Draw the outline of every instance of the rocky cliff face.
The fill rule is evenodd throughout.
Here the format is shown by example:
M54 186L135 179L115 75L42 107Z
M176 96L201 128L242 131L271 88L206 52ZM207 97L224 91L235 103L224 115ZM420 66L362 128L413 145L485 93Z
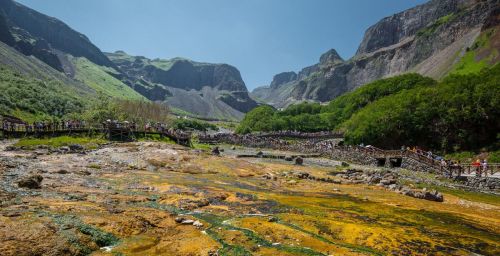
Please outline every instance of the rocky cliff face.
M274 89L279 87L280 85L284 84L297 80L298 75L294 72L284 72L274 76L273 80L271 83L270 87Z
M367 30L355 56L344 62L333 49L322 55L318 64L303 69L299 74L296 80L283 84L278 88L260 88L256 89L254 96L277 107L283 107L296 102L307 100L326 102L348 91L375 80L408 72L416 72L439 79L455 69L457 64L472 48L474 51L474 44L485 36L492 42L488 47L494 45L498 25L490 25L487 29L486 24L495 24L495 12L498 8L499 0L432 0L427 3L383 19ZM475 58L476 63L482 59L495 59L494 50L490 50L490 54Z
M84 57L97 64L103 66L113 67L113 63L94 45L90 41L86 36L75 31L64 23L58 20L35 11L11 0L0 0L0 14L5 20L6 27L0 26L1 32L11 34L11 37L15 39L14 42L2 41L5 43L12 46L27 55L33 55L58 70L62 71L64 60L60 60L59 52L64 52L76 57ZM0 16L0 24L2 22Z
M206 117L215 117L213 116L206 116L212 113L219 113L215 116L219 118L223 117L222 112L229 112L227 111L218 111L224 108L232 108L231 114L225 118L240 118L246 112L257 106L257 103L249 97L247 89L241 77L240 73L235 67L225 64L218 64L202 63L180 58L176 58L168 60L156 59L152 60L141 56L131 56L122 51L116 51L118 52L106 54L114 63L123 74L119 79L152 100L166 101L178 108ZM184 103L189 95L203 101L207 101L206 104L190 104L193 106L188 106L178 99L183 98ZM209 104L216 104L220 106L216 110L206 112ZM210 93L203 93L205 87L209 88ZM187 92L195 91L196 96Z

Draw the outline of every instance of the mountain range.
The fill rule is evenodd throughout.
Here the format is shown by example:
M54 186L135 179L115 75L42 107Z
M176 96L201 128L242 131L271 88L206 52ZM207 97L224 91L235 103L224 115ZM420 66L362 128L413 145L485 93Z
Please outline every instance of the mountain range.
M60 20L47 16L11 0L0 0L0 63L11 71L16 72L30 79L34 78L44 81L58 81L60 85L68 88L84 102L98 94L125 99L139 99L164 102L170 105L175 113L205 118L238 120L248 111L258 105L251 98L238 70L234 67L226 64L202 63L180 58L168 60L155 59L151 60L141 56L131 56L122 51L111 53L104 53L84 35L74 30Z
M10 94L0 103L0 111L9 113L40 112L50 115L61 115L65 111L47 112L43 107L33 108L37 98L24 99L23 103L13 104L23 98L23 83L29 84L38 91L48 90L51 95L60 95L74 106L79 101L85 104L101 94L115 98L165 102L177 114L213 119L240 120L246 113L260 104L268 104L278 108L283 108L295 103L306 101L326 102L373 81L406 73L418 73L438 80L451 73L465 74L478 71L500 61L500 0L434 0L383 19L367 29L355 55L345 61L334 48L321 55L317 64L304 68L299 72L285 72L275 75L269 86L259 87L249 93L238 69L230 65L198 62L182 58L164 59L151 59L141 56L134 56L122 51L104 53L85 36L59 20L40 13L12 0L0 0L0 68L5 77L16 77L17 87L8 91L11 81L7 79L0 81L0 87Z
M286 72L275 75L270 85L254 89L251 96L262 102L281 108L303 101L327 102L347 92L378 79L385 78L405 73L417 73L437 79L443 78L446 74L477 72L483 67L499 62L500 40L500 2L496 0L432 0L424 4L382 19L366 31L355 55L346 61L333 49L323 54L317 64L307 67L298 72Z

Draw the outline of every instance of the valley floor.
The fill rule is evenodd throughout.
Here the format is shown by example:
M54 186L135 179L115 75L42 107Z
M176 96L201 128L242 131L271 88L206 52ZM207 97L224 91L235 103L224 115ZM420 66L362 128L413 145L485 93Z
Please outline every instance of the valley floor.
M234 151L227 146L220 157L212 156L204 151L155 142L109 144L83 154L69 154L51 153L46 149L31 151L4 151L10 142L0 142L0 255L295 255L470 255L476 253L483 255L500 255L500 201L498 196L470 192L444 191L444 202L434 202L405 196L381 187L362 184L347 185L296 178L292 173L306 173L319 177L336 179L335 172L341 171L340 163L325 159L306 159L303 167L281 160L236 158L236 153L252 151L239 148ZM41 177L41 187L33 189L19 187L18 182L31 177L31 187L37 187L37 177ZM361 169L369 167L354 166Z

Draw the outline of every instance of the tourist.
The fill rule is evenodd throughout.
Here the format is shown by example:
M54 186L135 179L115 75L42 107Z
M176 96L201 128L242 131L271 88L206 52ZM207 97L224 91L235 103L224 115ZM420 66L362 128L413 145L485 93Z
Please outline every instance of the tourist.
M486 159L485 158L482 162L482 170L486 178L488 176L488 172L487 174L488 168L488 164Z
M479 177L481 177L481 164L480 159L477 159L476 161L472 163L473 168L474 166L476 176Z

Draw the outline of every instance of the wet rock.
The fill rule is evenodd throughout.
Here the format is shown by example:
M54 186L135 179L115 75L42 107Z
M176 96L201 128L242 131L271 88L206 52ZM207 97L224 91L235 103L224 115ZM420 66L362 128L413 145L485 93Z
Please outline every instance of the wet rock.
M18 182L18 186L21 187L32 189L37 189L41 188L41 183L43 179L44 178L40 175L32 175L34 176L30 176L23 179Z
M176 223L181 223L185 220L187 220L183 217L176 217L175 220Z
M57 171L54 173L61 174L66 174L70 173L66 170L62 169Z
M441 202L445 201L444 200L444 198L442 194L435 190L431 190L433 191L428 191L424 192L424 199L432 201Z
M119 214L125 212L125 210L123 209L112 206L111 207L107 207L106 209L109 213L114 214Z
M299 157L298 156L295 160L295 164L298 165L303 165L303 158Z
M231 150L236 150L236 148L237 147L233 146L232 145Z
M212 149L211 153L213 154L211 155L219 156L220 155L220 151L218 146L216 146L216 147Z
M195 221L190 219L186 219L182 221L181 224L186 225L193 225Z
M396 180L394 179L382 179L379 183L385 186L392 185L390 184L395 184L396 182Z
M302 179L306 179L310 177L310 174L306 172L298 172L296 175L297 178Z
M398 190L398 185L396 184L392 184L387 187L391 190Z
M5 217L17 217L21 216L21 213L17 211L12 211L14 212L4 212L2 215Z
M345 171L345 174L348 175L357 175L363 172L362 170L353 169L349 169Z
M195 222L194 220L193 226L198 227L196 228L200 228L203 227L203 223L202 223L197 220Z
M277 222L278 220L278 218L274 216L272 216L268 218L268 222Z
M284 160L287 161L293 161L293 158L290 156L285 156Z
M277 176L273 175L275 174L269 173L267 173L262 176L262 177L269 180L273 180L275 181L277 180Z
M84 149L85 148L81 145L77 144L73 144L69 145L69 147L70 151L74 151L72 152L79 151L83 151Z
M14 151L18 150L18 148L14 146L9 145L9 147L8 145L5 149L5 151Z
M83 194L80 195L76 194L70 194L64 197L64 199L68 201L85 201L87 197L87 195Z
M241 199L245 201L252 201L257 200L257 197L255 195L242 193L238 192L236 193L236 197Z
M66 153L70 151L70 148L66 146L63 146L59 148L58 151L62 153Z
M49 146L47 145L39 145L38 144L37 149L49 149Z
M90 172L86 170L82 170L77 172L76 173L80 175L87 176L91 175L91 172Z
M256 155L256 156L261 157L265 154L261 151L259 151Z
M369 176L369 178L367 180L369 184L376 184L380 183L381 179L380 177L376 176Z

